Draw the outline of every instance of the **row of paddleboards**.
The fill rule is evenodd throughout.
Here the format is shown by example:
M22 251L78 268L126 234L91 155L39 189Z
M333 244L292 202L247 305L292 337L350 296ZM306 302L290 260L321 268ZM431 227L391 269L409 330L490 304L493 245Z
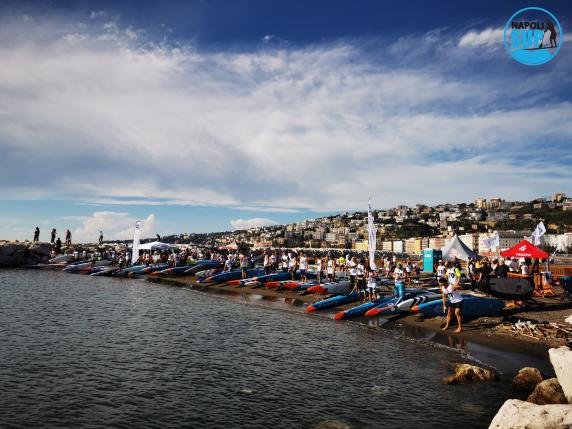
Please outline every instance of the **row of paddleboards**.
M352 308L336 313L334 319L339 320L363 316L370 317L381 316L385 317L398 314L414 312L429 317L442 316L445 312L441 293L436 289L418 289L412 288L406 290L403 297L386 297L364 303ZM461 309L461 314L464 318L487 317L500 315L505 305L504 301L496 298L482 297L470 295L463 295L463 303ZM338 307L365 299L363 292L353 292L348 294L336 296L313 303L306 308L308 312Z

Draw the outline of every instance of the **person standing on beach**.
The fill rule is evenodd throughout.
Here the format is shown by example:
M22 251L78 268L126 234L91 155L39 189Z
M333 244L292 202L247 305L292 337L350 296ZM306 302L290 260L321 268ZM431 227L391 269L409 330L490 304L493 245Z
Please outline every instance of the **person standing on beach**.
M375 275L375 271L371 270L368 265L366 268L367 270L366 274L367 278L367 287L369 294L369 300L370 302L376 299L378 299L377 287L377 283Z
M276 251L273 251L271 255L270 256L270 269L271 273L275 273L277 270L277 256Z
M61 239L58 237L55 243L55 248L56 254L60 254L62 245Z
M406 276L401 263L398 263L396 267L393 272L394 284L394 296L401 299L405 293L405 280Z
M342 254L338 259L337 261L337 265L345 276L347 272L346 269L346 263L350 262L346 260Z
M329 255L327 259L326 265L327 273L327 277L330 282L333 282L335 279L336 262L334 258L330 255Z
M39 240L40 231L39 227L36 227L34 233L33 243L34 242L38 242Z
M242 279L246 279L247 278L247 274L249 263L249 259L246 253L241 253L240 258L241 273Z
M357 264L355 260L355 256L350 260L346 260L346 269L349 274L350 284L350 285L352 292L357 290L357 284L356 280L357 276Z
M288 270L291 274L291 279L294 280L295 280L296 267L297 263L296 258L292 253L289 253L288 260Z
M361 293L363 293L363 301L365 304L365 302L367 298L367 292L365 280L365 269L363 259L360 259L355 268L356 272L356 286L357 290Z
M407 262L405 268L406 275L407 285L410 285L411 283L411 279L413 270L413 266L411 261L408 257Z
M67 229L65 238L65 242L66 246L71 246L71 236L72 238L71 231L68 229Z
M51 241L50 241L52 245L55 243L56 237L56 230L54 227L51 232Z
M446 310L446 321L445 326L441 329L445 330L448 329L454 312L457 320L458 328L454 331L458 333L462 331L462 320L461 313L463 302L463 298L459 291L460 289L461 274L460 270L449 261L446 266L447 268L447 283L442 284L443 301L446 302L445 296L448 298L448 302Z
M103 243L103 233L104 232L100 231L99 241L99 245L102 245Z
M281 268L282 272L286 272L288 271L289 263L289 259L286 253L284 252L282 252L281 259Z
M299 263L301 280L303 283L307 282L308 259L304 253L305 252L300 252Z
M270 273L271 268L270 265L270 255L267 254L269 253L265 253L264 256L263 263L263 267L265 275L269 275Z
M437 279L444 278L446 273L446 268L444 262L443 264L443 260L439 260L439 262L436 269Z
M317 279L318 283L322 283L323 264L323 260L321 256L319 254L316 258L316 263L315 261L317 275Z

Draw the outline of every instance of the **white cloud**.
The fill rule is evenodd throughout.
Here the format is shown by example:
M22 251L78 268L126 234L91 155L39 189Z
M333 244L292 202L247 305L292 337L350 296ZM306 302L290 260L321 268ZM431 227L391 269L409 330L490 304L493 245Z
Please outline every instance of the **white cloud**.
M76 217L68 216L67 218L81 219L82 224L73 233L72 237L74 241L81 242L95 242L98 240L100 231L103 231L105 240L124 239L130 239L133 237L134 225L137 220L141 220L134 217L128 213L108 211L98 211L89 216ZM141 234L141 238L154 236L156 232L155 228L156 218L154 214L149 214L146 219L142 220L143 225Z
M499 48L504 46L503 29L493 28L488 28L481 31L470 30L461 37L458 44L461 47L495 47Z
M94 19L107 16L106 15L106 12L101 10L95 10L90 12L90 19Z
M276 221L266 218L253 218L251 219L239 219L231 220L230 222L232 229L236 230L240 230L253 228L265 226L276 225L277 223Z
M513 199L544 194L572 182L570 170L534 165L538 146L572 138L572 111L568 102L541 101L547 84L563 85L569 73L564 55L547 71L524 75L487 72L484 77L472 75L465 46L492 45L499 31L492 29L467 34L438 57L401 64L403 53L416 51L412 40L399 40L383 49L383 63L377 54L349 41L303 48L267 48L250 52L201 52L193 46L145 43L143 34L112 21L102 29L101 23L81 26L67 22L6 22L0 25L0 152L0 199L70 198L77 203L222 206L267 211L285 211L303 208L337 210L364 208L370 194L380 207L403 203L469 200L488 188ZM443 29L423 36L433 50L441 47L430 41L447 37ZM96 225L80 232L92 241ZM553 159L561 161L565 157L552 145ZM116 231L128 231L132 220ZM130 215L111 216L117 222ZM530 176L519 176L524 168Z

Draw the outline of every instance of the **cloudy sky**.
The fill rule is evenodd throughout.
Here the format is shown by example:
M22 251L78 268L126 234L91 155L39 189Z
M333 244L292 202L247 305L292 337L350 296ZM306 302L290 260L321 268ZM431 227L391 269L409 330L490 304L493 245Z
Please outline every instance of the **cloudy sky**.
M559 191L572 193L572 71L571 38L566 34L572 13L569 1L546 2L542 5L558 17L566 33L563 48L554 60L537 68L516 63L504 50L502 29L508 18L524 5L520 2L455 2L444 3L359 1L222 0L156 2L56 1L45 2L1 2L0 19L0 238L31 238L34 226L39 226L44 240L53 226L61 234L69 227L78 241L94 241L102 229L107 238L130 238L134 220L145 220L144 234L216 231L299 220L347 210L365 209L370 195L376 208L405 204L473 201L478 196L525 200Z

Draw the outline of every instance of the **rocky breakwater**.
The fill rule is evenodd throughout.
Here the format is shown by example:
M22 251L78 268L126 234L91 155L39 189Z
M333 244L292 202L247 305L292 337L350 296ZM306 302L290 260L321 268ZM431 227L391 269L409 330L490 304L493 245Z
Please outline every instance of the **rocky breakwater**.
M50 243L37 242L33 243L28 241L23 242L13 241L0 241L0 267L20 267L38 264L39 263L47 262L50 257L51 251L52 249Z
M519 372L513 381L513 386L520 390L533 390L526 402L512 399L505 402L491 423L489 429L505 429L514 428L541 429L572 428L572 350L564 346L557 349L550 349L549 355L557 377L543 381L539 372L533 368L525 368Z

